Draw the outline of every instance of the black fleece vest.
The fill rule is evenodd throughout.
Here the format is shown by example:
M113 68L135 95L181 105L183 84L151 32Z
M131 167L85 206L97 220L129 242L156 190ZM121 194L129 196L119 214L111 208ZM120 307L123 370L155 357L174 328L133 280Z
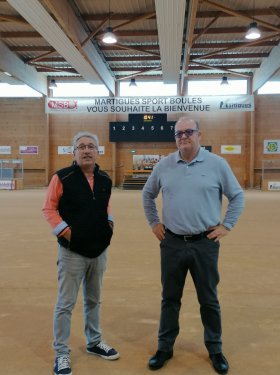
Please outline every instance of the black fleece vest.
M61 217L68 224L71 229L71 238L70 243L62 236L58 238L58 243L69 250L89 258L93 258L97 257L109 246L112 235L112 231L109 225L108 220L107 208L111 192L112 182L109 176L103 171L99 170L99 166L95 163L94 178L94 188L92 192L89 184L81 169L74 162L72 166L60 170L56 172L63 186L63 193L59 201L58 210Z

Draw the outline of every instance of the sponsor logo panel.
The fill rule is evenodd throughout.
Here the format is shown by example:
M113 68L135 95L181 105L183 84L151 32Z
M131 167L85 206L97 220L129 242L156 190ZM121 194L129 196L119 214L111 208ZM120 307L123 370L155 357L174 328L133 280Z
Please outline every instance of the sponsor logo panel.
M268 184L268 190L280 191L280 181L269 181Z

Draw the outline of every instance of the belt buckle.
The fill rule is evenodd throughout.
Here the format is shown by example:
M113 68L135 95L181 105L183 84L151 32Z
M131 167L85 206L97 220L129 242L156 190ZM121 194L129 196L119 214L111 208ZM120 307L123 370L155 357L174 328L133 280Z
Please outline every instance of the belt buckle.
M193 237L190 235L185 235L184 237L184 241L187 241L191 238Z

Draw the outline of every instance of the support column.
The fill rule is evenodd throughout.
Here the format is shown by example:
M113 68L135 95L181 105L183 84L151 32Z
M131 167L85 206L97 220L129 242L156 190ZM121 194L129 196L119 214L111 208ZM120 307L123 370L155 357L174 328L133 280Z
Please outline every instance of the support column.
M255 114L257 103L257 91L254 95L254 111L251 112L251 116L250 133L250 176L249 187L253 188L254 186L254 168L255 140ZM249 94L252 94L252 78L250 78L250 87Z
M116 172L117 154L117 144L118 143L114 142L112 144L112 186L115 187L116 185ZM119 95L119 81L115 82L115 97L118 97ZM116 121L116 114L109 116L113 118L111 121Z

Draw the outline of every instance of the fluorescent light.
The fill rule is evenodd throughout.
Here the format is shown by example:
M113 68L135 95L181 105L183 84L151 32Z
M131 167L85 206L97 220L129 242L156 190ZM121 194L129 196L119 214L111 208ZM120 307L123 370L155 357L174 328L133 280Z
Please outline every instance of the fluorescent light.
M253 40L256 39L260 38L261 35L257 27L257 23L256 22L252 22L251 24L250 22L250 27L245 37L247 39Z
M222 80L223 81L219 84L222 85L229 85L228 80L227 82L227 77L223 77Z
M52 79L50 85L49 84L49 89L53 89L57 88L57 86L54 79Z
M117 40L113 32L113 28L111 27L107 27L106 30L106 32L103 38L102 39L103 42L105 43L112 44L117 42Z
M8 76L12 77L13 76L9 73L5 71L3 73Z
M137 85L134 78L131 78L131 83L130 81L129 87L136 88L137 88Z

